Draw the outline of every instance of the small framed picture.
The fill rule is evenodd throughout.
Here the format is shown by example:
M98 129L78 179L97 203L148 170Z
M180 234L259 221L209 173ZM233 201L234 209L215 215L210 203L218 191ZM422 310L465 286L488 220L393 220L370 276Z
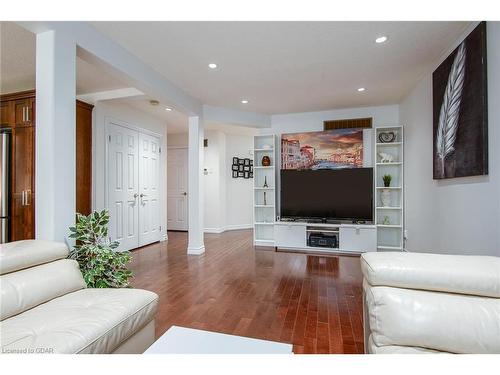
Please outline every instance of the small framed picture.
M245 179L249 179L250 177L249 176L249 172L244 172L244 177Z
M233 160L232 164L238 164L238 158L237 157L233 157L232 160Z
M253 166L253 159L250 159L250 165Z
M232 177L234 178L238 178L238 172L234 170L232 172Z
M250 166L245 165L244 167L244 171L246 172L250 172Z
M234 171L237 171L238 169L238 165L233 164L232 166L232 170Z
M249 166L250 164L250 159L246 158L244 160L244 165Z
M244 165L238 165L238 170L241 172L245 171L244 170Z
M244 159L238 159L238 164L243 165L244 165Z
M244 177L244 173L246 172L239 171L238 173L238 177Z
M253 178L253 172L249 172L249 178Z

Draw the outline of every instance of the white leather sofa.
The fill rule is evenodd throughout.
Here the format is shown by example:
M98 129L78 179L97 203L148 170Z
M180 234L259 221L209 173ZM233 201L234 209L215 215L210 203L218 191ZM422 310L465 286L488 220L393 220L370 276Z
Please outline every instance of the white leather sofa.
M76 261L68 259L68 248L63 244L46 241L29 240L0 245L0 286L1 290L0 327L1 353L141 353L153 343L155 336L154 318L157 310L158 296L152 292L136 289L87 289Z
M363 274L364 304L365 353L500 353L500 258L483 256L464 256L412 253L366 253L361 256L361 265Z

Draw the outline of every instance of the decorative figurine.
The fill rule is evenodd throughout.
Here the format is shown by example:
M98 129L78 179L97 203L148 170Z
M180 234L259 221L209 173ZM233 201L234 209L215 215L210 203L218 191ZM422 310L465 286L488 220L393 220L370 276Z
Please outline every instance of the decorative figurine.
M384 216L384 218L382 224L385 225L390 225L390 220L388 216Z
M265 179L264 183L263 188L268 188L267 180L267 176L265 176Z
M264 192L264 205L267 205L266 192Z
M383 163L392 163L394 159L393 155L381 152L377 154L379 155L381 159L380 162Z
M266 155L262 157L262 166L266 166L266 167L271 165L271 161L269 156Z

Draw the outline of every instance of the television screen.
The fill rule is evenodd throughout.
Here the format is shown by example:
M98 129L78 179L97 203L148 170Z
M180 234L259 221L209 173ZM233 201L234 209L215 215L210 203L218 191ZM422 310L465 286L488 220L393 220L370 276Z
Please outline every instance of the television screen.
M282 218L291 217L318 218L346 220L360 220L373 221L373 168L347 168L346 169L304 170L281 170L281 193L280 198Z

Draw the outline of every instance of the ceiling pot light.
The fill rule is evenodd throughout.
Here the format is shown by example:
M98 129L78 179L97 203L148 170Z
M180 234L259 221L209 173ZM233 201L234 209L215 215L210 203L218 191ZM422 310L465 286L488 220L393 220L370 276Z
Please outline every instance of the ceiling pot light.
M209 63L208 66L210 69L215 69L217 68L217 64L213 63Z
M166 107L165 110L168 111L172 111L172 108L168 107Z
M366 89L363 87L361 87L356 90L359 92L364 92Z
M375 41L378 45L379 44L386 42L388 38L385 36L381 36L377 38L376 37Z
M244 99L240 101L242 102L240 103L244 104L248 104L250 102L248 100Z
M159 105L159 101L157 100L150 100L149 103L153 106L157 106Z

